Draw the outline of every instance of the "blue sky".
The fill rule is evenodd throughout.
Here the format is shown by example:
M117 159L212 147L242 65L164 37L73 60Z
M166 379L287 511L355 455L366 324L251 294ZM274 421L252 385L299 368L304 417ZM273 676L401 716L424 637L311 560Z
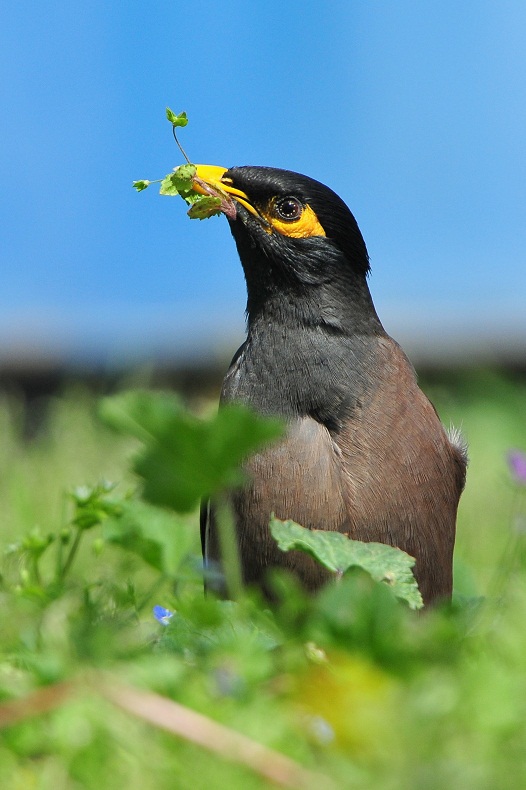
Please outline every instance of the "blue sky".
M165 105L187 113L191 122L179 135L192 161L223 165L260 164L295 169L325 182L344 198L356 216L368 246L372 264L371 291L385 327L413 349L491 344L494 335L526 348L526 5L523 0L398 2L185 2L32 2L21 0L0 10L1 125L0 247L1 251L0 356L50 354L118 361L160 354L230 351L242 336L245 295L241 268L224 218L190 222L179 198L160 197L152 188L138 195L130 186L133 179L161 177L181 161L164 114Z

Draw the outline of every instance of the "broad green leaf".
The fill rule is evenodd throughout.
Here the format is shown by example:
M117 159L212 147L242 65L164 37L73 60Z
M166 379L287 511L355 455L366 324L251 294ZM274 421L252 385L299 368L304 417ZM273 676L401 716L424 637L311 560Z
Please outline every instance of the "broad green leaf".
M196 203L200 202L205 196L200 193L193 191L189 191L181 194L181 195L189 206L193 206Z
M204 196L193 192L192 187L193 179L196 173L196 167L192 164L186 164L175 168L173 172L169 174L161 181L160 194L165 195L180 195L186 199L188 194L195 195L197 200Z
M282 521L274 517L270 521L270 530L281 551L297 550L304 551L334 573L342 574L352 567L362 568L375 580L389 585L396 596L407 602L410 608L417 609L423 606L422 598L411 569L415 563L414 558L397 548L385 544L352 540L342 533L322 530L309 530L290 520Z
M159 392L133 391L102 400L101 417L121 433L134 435L144 445L135 458L134 471L143 479L143 496L154 504L170 507L182 513L194 508L201 497L210 495L226 487L239 484L242 478L238 465L251 452L281 435L283 426L276 420L264 419L239 404L223 408L213 417L207 420L199 419L186 410L175 395Z
M173 126L178 127L183 127L188 124L188 120L186 112L183 112L178 115L173 112L168 106L166 109L166 116L168 120Z
M198 219L202 220L218 214L220 213L221 199L222 198L210 196L202 196L199 200L194 201L187 213L191 219Z
M173 169L174 176L181 185L181 190L192 188L192 183L197 171L196 165L190 163L186 163Z
M192 193L192 184L196 171L195 165L189 164L178 166L172 173L166 175L164 179L161 181L160 194L165 195L180 195L186 198L186 193ZM193 193L199 197L203 197L197 193Z
M148 564L163 573L174 575L180 567L182 561L190 552L193 540L192 532L171 512L138 500L130 500L122 505L120 514L104 523L103 534L106 541L120 546L138 555Z
M180 194L179 189L179 182L175 174L176 173L170 173L162 179L160 188L159 192L161 195L176 196Z

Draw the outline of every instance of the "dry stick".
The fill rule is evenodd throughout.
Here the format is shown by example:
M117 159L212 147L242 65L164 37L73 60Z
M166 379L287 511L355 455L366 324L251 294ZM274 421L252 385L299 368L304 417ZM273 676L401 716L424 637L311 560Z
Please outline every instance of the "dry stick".
M69 681L63 681L52 685L40 688L24 697L4 702L0 706L0 728L11 726L32 716L46 713L62 705L65 700L71 696L73 691L78 688L77 684Z
M291 759L250 739L246 736L239 733L165 697L128 686L105 683L97 686L100 693L115 704L130 713L160 728L216 753L222 757L241 763L268 780L286 788L329 788L333 785L327 777L308 771Z
M158 727L230 760L243 764L254 772L280 786L297 790L312 788L319 790L331 790L334 786L328 777L307 770L293 760L205 716L162 696L126 685L117 685L107 674L101 682L101 674L95 672L91 676L92 684L102 696L124 710ZM64 681L36 690L25 697L0 704L0 728L11 726L33 716L48 713L70 699L74 692L81 693L86 690L86 676L80 681Z

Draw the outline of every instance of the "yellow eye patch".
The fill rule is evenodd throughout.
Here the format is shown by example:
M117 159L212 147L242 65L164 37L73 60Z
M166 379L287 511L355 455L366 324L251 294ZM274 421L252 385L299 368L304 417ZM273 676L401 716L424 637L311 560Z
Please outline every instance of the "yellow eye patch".
M303 209L298 219L285 221L279 218L272 212L261 211L261 215L267 220L271 228L286 236L294 238L304 238L316 236L327 236L315 213L311 207L307 205Z

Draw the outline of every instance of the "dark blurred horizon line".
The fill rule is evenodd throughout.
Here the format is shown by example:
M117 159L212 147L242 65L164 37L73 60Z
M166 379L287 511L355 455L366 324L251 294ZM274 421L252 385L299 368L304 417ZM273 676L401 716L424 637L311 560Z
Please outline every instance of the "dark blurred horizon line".
M36 310L0 315L0 370L25 370L50 368L111 370L128 369L146 364L155 364L166 367L220 365L228 361L245 337L243 313L238 306L204 308L195 306L164 306L157 307L98 308L66 311ZM384 328L402 347L416 367L505 364L522 367L526 365L526 311L514 309L491 311L478 307L470 310L452 307L427 309L421 305L416 309L384 306L380 312Z

